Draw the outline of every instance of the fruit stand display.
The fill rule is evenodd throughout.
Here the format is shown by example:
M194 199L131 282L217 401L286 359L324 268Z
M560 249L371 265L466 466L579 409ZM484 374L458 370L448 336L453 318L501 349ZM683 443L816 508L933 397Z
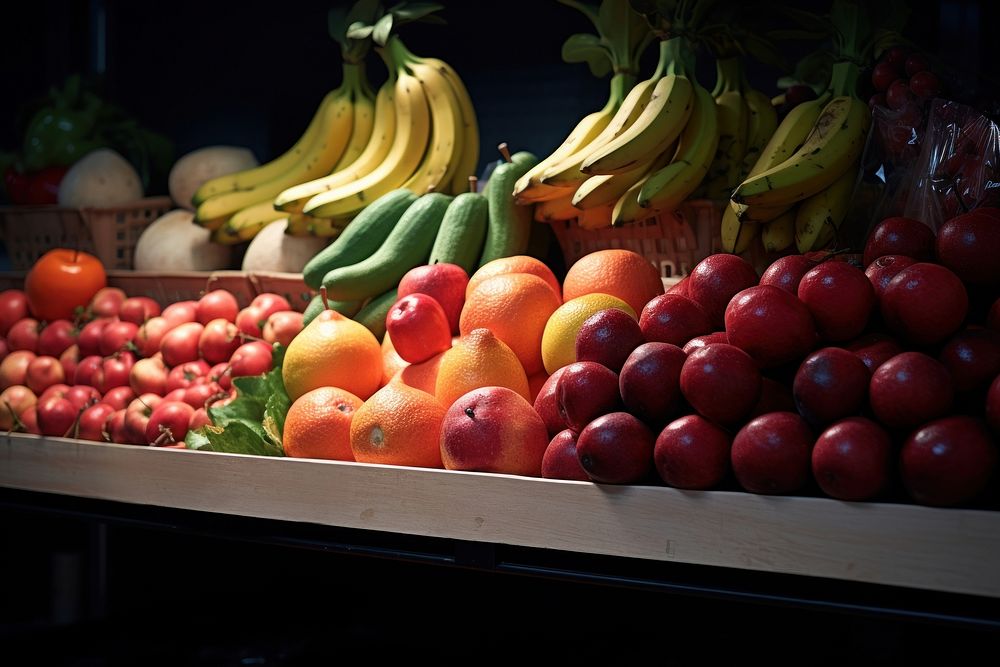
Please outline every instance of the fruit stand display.
M731 2L564 2L585 14L596 34L575 34L563 45L563 57L610 78L608 104L581 119L557 148L545 157L499 145L499 162L480 180L478 119L458 66L410 52L398 34L401 25L434 17L435 6L362 1L331 13L330 32L342 47L342 84L327 94L294 147L263 165L236 147L207 147L178 159L168 180L175 209L146 219L128 251L133 271L68 240L32 259L28 272L0 275L0 488L387 533L891 586L994 601L1000 598L1000 264L1000 211L991 197L997 126L969 106L935 98L944 86L922 54L904 52L897 16L847 0L834 0L828 17ZM828 41L832 60L816 91L800 82L773 100L747 81L746 58L770 59L788 34ZM59 188L59 215L137 201L141 185L118 199L90 181L106 170L126 190L133 177L126 159L105 148L76 158ZM385 64L389 79L374 92L364 69L371 50ZM715 89L698 80L696 57L717 61ZM640 77L648 48L658 53L651 76ZM899 123L909 123L911 142L897 142ZM992 606L977 622L1000 624ZM792 21L795 29L763 30L778 21ZM876 97L863 102L869 75Z

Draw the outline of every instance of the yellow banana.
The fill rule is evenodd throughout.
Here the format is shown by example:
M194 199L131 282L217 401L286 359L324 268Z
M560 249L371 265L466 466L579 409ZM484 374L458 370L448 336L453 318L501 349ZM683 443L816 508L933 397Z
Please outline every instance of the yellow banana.
M346 87L335 103L327 107L317 138L305 152L301 161L284 173L273 179L244 190L228 192L207 199L196 209L195 222L209 226L220 218L224 219L249 206L264 201L273 202L275 196L291 186L309 181L329 173L343 153L350 138L353 121L353 95L351 87Z
M334 173L347 167L357 160L369 143L374 127L376 107L376 95L372 92L367 80L362 80L359 93L354 99L354 114L351 135L342 155L331 171Z
M759 230L759 223L751 222L743 223L739 220L731 207L726 207L723 213L720 232L722 250L729 253L740 254L748 248L753 239L757 237Z
M385 159L393 143L396 127L394 96L394 79L390 79L380 89L375 100L374 123L369 140L361 154L351 163L326 176L291 187L278 194L274 201L275 208L292 213L300 212L307 201L315 195L358 180L378 167Z
M792 246L795 242L795 232L796 210L793 208L774 219L761 225L760 234L762 244L766 252L781 252Z
M411 177L419 165L427 147L430 133L430 111L423 87L417 79L404 71L400 71L395 84L395 108L396 128L391 149L381 164L374 170L354 181L314 196L306 202L302 212L316 217L331 218L351 218L372 201L392 190L399 187Z
M581 171L587 174L622 174L654 159L664 152L680 135L689 119L694 101L694 91L690 81L685 75L669 74L657 82L643 111L627 129L612 140L590 153L581 165Z
M669 165L651 174L642 187L638 197L639 206L657 211L664 210L674 210L696 189L703 179L715 154L718 141L718 123L716 105L709 92L700 85L696 85L696 100L690 121L681 136L676 155Z
M860 155L867 137L870 120L870 112L867 104L851 95L834 97L824 108L810 134L800 148L787 160L768 170L748 178L733 192L732 201L743 204L773 206L801 201L827 188L848 170Z
M591 230L611 227L614 203L583 210L577 220L578 225L583 229Z
M463 149L464 130L462 126L462 114L451 87L445 79L438 75L436 69L415 61L408 66L423 87L431 114L431 134L426 154L416 171L402 186L418 194L430 191L445 192L450 191ZM468 173L465 177L467 185Z
M570 196L566 197L542 201L536 204L534 210L534 219L539 222L550 222L576 219L580 215L582 211L572 205Z
M763 150L777 130L777 114L766 95L745 85L744 92L744 97L749 114L749 118L746 148L739 177L744 180L755 165Z
M858 164L854 163L839 176L829 187L802 201L797 210L795 218L795 243L801 254L816 248L818 239L829 231L824 231L827 226L831 226L835 234L846 217L850 207L851 199L858 175Z
M270 201L265 201L248 207L236 213L224 223L222 237L231 238L238 242L250 240L263 228L274 221L287 217L287 214L280 211L276 211Z
M612 226L620 226L649 218L655 213L651 210L640 206L638 202L639 193L652 174L652 172L643 177L623 194L615 204L612 214Z
M582 183L573 195L572 200L574 206L584 210L606 205L613 205L630 188L646 175L664 166L669 162L676 150L676 144L670 147L651 162L644 162L633 169L619 174L601 175L592 176Z
M710 198L725 199L739 182L739 175L747 145L749 118L749 110L745 101L742 90L725 90L716 100L719 120L719 135L721 144L723 136L728 136L729 141L725 143L723 157L726 170L721 190L721 196L713 196L713 193L709 193Z
M468 190L468 177L474 176L479 157L480 141L477 116L471 99L465 86L458 74L447 62L434 58L424 58L422 64L436 69L439 76L446 80L460 109L463 134L461 155L456 166L455 174L449 186L451 194L457 194Z
M837 232L836 228L829 222L825 222L822 227L811 249L813 251L818 251L826 249L832 243L835 241Z

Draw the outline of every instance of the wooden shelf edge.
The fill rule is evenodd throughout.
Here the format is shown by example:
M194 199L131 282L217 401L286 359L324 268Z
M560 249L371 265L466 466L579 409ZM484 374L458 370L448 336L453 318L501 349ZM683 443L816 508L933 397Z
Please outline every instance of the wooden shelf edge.
M407 534L829 578L1000 598L1000 512L930 508L903 504L848 503L821 498L760 496L733 492L687 492L664 487L598 485L511 476L312 460L283 459L116 445L22 435L4 435L0 447L0 483L2 487L148 505Z

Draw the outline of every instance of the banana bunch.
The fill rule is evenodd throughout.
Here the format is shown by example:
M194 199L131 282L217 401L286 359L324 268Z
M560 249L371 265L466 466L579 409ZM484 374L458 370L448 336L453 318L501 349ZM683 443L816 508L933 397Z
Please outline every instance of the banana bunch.
M195 222L211 230L213 240L220 243L232 244L250 240L267 225L282 218L287 218L288 214L274 208L274 197L288 188L311 180L354 162L359 156L373 134L376 99L367 81L363 64L344 63L342 84L324 97L305 131L292 147L279 157L258 167L209 180L196 191L192 201L196 207Z
M767 251L782 251L794 245L801 252L821 248L833 241L840 226L846 218L859 171L859 162L867 137L871 118L868 105L852 94L857 75L857 66L850 63L839 63L834 68L834 80L829 91L818 99L801 104L790 111L767 144L747 177L734 191L721 221L721 238L724 251L740 253L759 235Z
M479 138L477 121L470 97L459 77L448 64L437 59L418 57L408 51L398 36L392 35L379 52L389 67L390 77L380 90L374 104L374 127L353 161L284 187L272 196L274 209L281 215L302 215L311 220L336 221L311 226L322 235L345 224L363 211L367 205L393 190L404 188L418 194L429 192L454 193L463 191L478 162Z
M717 79L715 88L712 92L718 111L719 140L714 159L699 194L703 197L716 200L726 200L734 188L748 175L777 126L777 114L768 97L748 84L740 59L735 56L717 59Z

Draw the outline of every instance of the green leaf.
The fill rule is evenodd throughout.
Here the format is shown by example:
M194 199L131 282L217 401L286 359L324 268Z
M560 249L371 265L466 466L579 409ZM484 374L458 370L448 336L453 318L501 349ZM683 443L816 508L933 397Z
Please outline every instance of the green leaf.
M380 0L358 0L346 15L344 24L348 26L356 22L361 22L372 26L384 13L384 10Z
M584 14L593 24L595 28L599 26L599 20L598 9L593 3L576 0L558 0L560 3L578 10Z
M583 33L579 33L570 36L562 46L562 59L569 63L586 62L594 76L603 77L611 71L612 64L611 55L601 39L595 35Z
M374 29L374 26L365 24L361 22L357 22L350 25L347 30L346 35L348 38L355 39L366 39L370 37Z
M222 432L221 428L208 425L196 430L189 430L185 438L185 444L188 449L211 451L211 442L206 432L210 432L217 434Z
M372 38L375 43L380 46L384 46L389 38L393 25L393 14L389 13L381 17L374 25L372 33Z
M419 2L413 3L400 3L388 11L398 20L403 21L417 21L422 19L433 13L443 10L444 6L437 3Z
M788 65L782 53L770 42L761 38L751 35L745 35L742 41L742 45L748 54L760 62L774 67L783 71L787 71Z
M203 431L208 444L197 448L204 451L208 451L265 456L284 456L281 448L270 442L259 424L254 425L243 421L234 421L223 428L205 427Z

